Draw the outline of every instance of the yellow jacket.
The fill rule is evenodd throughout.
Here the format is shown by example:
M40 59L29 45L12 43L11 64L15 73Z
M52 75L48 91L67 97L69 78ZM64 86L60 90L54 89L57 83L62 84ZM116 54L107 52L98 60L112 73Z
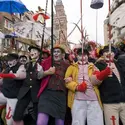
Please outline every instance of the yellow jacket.
M73 103L74 99L76 86L78 85L78 80L77 82L78 78L78 65L79 64L75 63L71 65L70 65L67 70L65 76L65 78L72 77L72 81L67 83L66 82L66 87L68 90L68 107L71 108L72 108ZM102 109L102 102L101 104L100 94L98 88L98 87L96 84L94 87L94 90L97 96L99 103ZM88 67L88 74L90 78L94 70L94 64L90 63Z

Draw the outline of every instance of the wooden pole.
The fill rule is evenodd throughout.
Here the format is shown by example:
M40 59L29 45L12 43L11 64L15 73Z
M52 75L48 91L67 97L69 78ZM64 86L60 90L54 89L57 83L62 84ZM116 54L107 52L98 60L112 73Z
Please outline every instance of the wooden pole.
M52 63L52 67L53 65L53 18L54 20L53 13L53 0L51 0L51 51Z

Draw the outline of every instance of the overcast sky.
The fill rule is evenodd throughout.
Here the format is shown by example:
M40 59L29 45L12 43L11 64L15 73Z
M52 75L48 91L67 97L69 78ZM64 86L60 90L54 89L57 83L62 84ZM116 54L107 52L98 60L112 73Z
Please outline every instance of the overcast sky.
M84 26L87 31L89 36L90 41L91 40L96 40L96 10L90 8L91 0L83 0L83 28ZM68 33L73 29L74 25L72 22L77 23L80 18L80 0L62 0L62 1L64 5L65 11L67 16L68 24ZM104 37L103 26L103 22L105 19L107 15L108 11L108 0L104 0L104 4L103 8L99 9L98 12L98 42L102 44L104 43ZM36 11L38 6L40 6L45 9L45 6L46 0L22 0L22 1L27 7L30 10ZM80 33L77 28L68 39L72 41L73 42L78 43L78 42L80 39ZM47 0L49 1L48 6L48 13L51 14L51 0ZM47 21L47 26L50 26L50 21ZM56 3L56 0L54 0L54 3Z

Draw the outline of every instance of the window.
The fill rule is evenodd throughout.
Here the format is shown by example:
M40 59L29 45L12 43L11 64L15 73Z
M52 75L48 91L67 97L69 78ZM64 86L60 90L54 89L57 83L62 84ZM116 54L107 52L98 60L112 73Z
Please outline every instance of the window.
M9 47L10 45L10 39L5 39L4 43L3 41L3 46L5 47Z
M6 29L10 29L9 30L13 28L13 23L10 21L6 19L5 18L4 26Z

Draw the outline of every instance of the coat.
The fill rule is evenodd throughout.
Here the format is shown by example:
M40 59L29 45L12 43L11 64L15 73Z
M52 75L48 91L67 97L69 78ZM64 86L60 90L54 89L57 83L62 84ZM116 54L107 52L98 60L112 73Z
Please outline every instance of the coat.
M78 84L78 80L77 82L78 78L78 65L79 64L75 63L71 65L70 65L67 70L65 76L65 78L72 77L73 80L70 82L66 83L66 87L68 90L68 107L71 108L72 108L73 103L75 95L75 91ZM102 109L102 102L101 104L100 94L98 89L98 85L95 85L94 88L95 93L96 93L99 103ZM88 67L88 73L89 77L91 77L94 70L94 64L90 63Z

